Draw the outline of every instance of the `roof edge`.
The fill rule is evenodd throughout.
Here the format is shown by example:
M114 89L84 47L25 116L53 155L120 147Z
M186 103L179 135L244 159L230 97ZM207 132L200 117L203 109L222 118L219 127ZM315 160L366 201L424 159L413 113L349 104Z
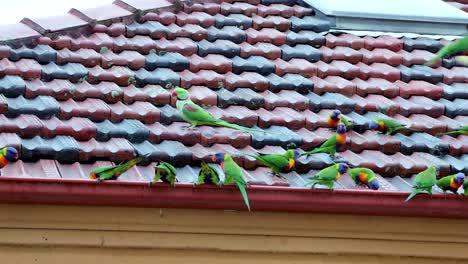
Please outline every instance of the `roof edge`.
M213 186L204 186L194 187L190 184L177 184L175 188L164 183L158 183L150 187L145 183L121 182L117 181L99 182L88 180L22 178L8 177L0 177L0 203L11 203L69 205L115 206L138 207L200 209L246 210L240 193L236 186L227 186L220 188ZM272 186L250 186L247 190L252 209L256 211L289 212L320 213L353 214L392 216L434 217L441 218L468 218L468 204L465 199L451 195L445 199L443 194L435 194L431 200L425 195L415 197L409 203L403 203L408 193L400 192L379 192L368 190L337 190L333 192L322 189L296 188Z
M66 13L62 15L37 18L24 18L18 23L6 25L0 25L0 44L11 44L12 42L21 41L20 45L31 43L36 43L40 37L54 36L64 34L66 34L71 31L77 32L82 32L84 28L94 27L97 24L105 24L110 21L114 21L130 18L136 21L143 15L149 12L169 11L174 12L188 7L195 3L221 3L223 0L115 0L111 5L129 11L131 15L118 15L114 17L109 17L105 19L95 19L87 15L88 11L98 8L98 7L83 9L72 8ZM58 25L54 19L61 16L66 17L64 23ZM54 29L50 29L51 25L53 25Z

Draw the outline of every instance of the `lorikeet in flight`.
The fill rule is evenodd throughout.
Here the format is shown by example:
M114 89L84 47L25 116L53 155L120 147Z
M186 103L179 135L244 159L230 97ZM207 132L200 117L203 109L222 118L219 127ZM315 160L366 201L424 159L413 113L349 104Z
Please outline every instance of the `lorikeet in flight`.
M406 130L417 131L421 131L416 129L410 128L403 124L391 119L382 118L380 119L376 119L370 122L369 125L369 129L373 130L377 130L388 135L392 135L397 132L404 129Z
M468 35L451 43L447 45L441 49L437 53L434 58L424 64L424 65L429 66L430 66L439 60L445 57L463 53L467 51L468 51Z
M317 148L313 149L313 150L302 153L300 156L308 155L316 153L328 153L333 156L334 154L335 156L336 151L340 150L342 146L346 145L346 128L344 124L342 123L338 123L336 133L334 134L323 143Z
M5 147L0 150L0 168L1 168L5 167L8 163L16 160L17 158L18 160L18 151L13 147ZM0 174L1 176L1 172L0 170Z
M219 186L223 186L223 182L220 178L218 171L205 162L204 161L201 165L201 169L200 169L197 181L193 184L196 186L204 183L209 184L214 184Z
M340 110L336 109L330 114L329 115L327 121L331 128L336 129L338 124L341 123L343 123L346 127L347 128L352 128L353 125L352 122L345 118L342 114Z
M176 174L176 168L172 165L166 162L160 161L159 161L157 165L156 167L155 165L155 175L153 179L150 183L150 185L157 182L161 180L166 183L170 183L173 187L174 186L176 181L177 181Z
M181 115L183 119L191 124L191 128L195 127L199 125L217 126L226 127L238 130L245 132L256 132L263 131L232 124L222 120L214 118L211 114L201 107L191 101L189 97L189 92L185 89L178 87L173 90L172 95L177 97L177 101L176 106Z
M459 173L447 176L440 179L436 181L437 186L443 190L445 195L446 191L450 191L455 194L457 194L458 190L464 183L465 176L464 174L459 172Z
M332 165L318 172L315 176L311 177L310 176L310 181L305 186L312 185L312 189L316 184L324 185L328 187L329 189L333 189L334 181L338 180L341 176L349 170L349 166L345 163L339 163Z
M99 181L106 180L115 180L121 175L140 162L146 157L144 156L139 156L135 158L117 165L106 166L95 169L90 172L90 177L91 179L95 179Z
M464 126L458 129L451 131L443 133L439 133L435 136L447 135L450 134L454 134L458 135L460 134L464 135L468 135L468 125L467 125L465 126Z
M247 184L243 176L242 170L237 163L233 160L231 156L225 153L218 153L213 156L213 161L220 163L222 169L225 175L225 179L224 184L236 184L238 187L243 197L245 204L250 212L250 206L246 190L246 186Z
M366 185L369 189L378 190L379 188L379 183L375 174L373 171L367 168L352 168L346 173L351 176L355 183L359 185L362 184Z
M429 193L432 197L432 188L436 183L437 182L436 177L438 173L438 169L434 166L432 166L417 174L414 181L413 185L413 189L412 193L408 196L405 202L407 202L419 193L425 191Z
M281 154L257 154L259 155L245 154L263 163L266 166L270 168L274 174L279 176L281 172L286 173L291 172L294 167L296 161L299 157L299 151L296 149L288 149L285 153Z

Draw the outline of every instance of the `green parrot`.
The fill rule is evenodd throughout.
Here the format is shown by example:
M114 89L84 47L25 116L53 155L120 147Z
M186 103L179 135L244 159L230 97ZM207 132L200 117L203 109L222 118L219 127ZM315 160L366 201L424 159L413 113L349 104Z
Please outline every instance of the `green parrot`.
M347 173L353 179L356 184L363 184L367 186L369 188L374 190L378 190L379 188L379 183L375 174L373 171L367 168L351 168Z
M429 66L433 65L434 63L443 58L447 56L451 56L454 55L468 51L468 35L462 38L455 41L447 45L441 49L437 53L434 58L425 63L424 65Z
M201 165L201 168L198 177L197 181L193 184L196 186L204 183L209 184L214 184L219 186L223 186L223 182L220 178L218 171L207 163L203 162Z
M382 118L380 119L376 119L370 122L369 125L369 129L373 130L377 130L388 135L392 135L397 132L404 129L407 130L415 131L420 132L420 130L410 128L403 124L391 119Z
M117 165L106 166L95 169L90 172L90 179L95 179L99 181L106 180L115 180L121 175L140 162L146 157L144 156L139 156L135 158Z
M343 123L339 123L337 127L336 133L335 133L318 147L310 151L305 152L300 155L301 156L308 155L316 153L328 153L333 156L336 152L338 150L343 146L346 144L346 128L344 124Z
M246 190L247 183L243 177L242 171L238 164L233 160L231 156L225 153L218 153L213 156L213 161L220 163L222 169L225 175L225 184L236 184L238 187L243 197L245 203L249 211L251 210Z
M150 183L150 185L157 182L161 180L164 182L169 183L173 186L175 186L175 182L177 182L176 173L177 171L175 167L168 163L167 162L159 161L157 165L156 167L155 165L155 175L153 179Z
M340 110L336 109L330 114L329 115L327 121L330 126L332 129L336 129L338 124L341 122L342 124L343 122L347 129L349 129L353 127L353 123L349 120L344 117Z
M413 189L412 193L408 196L405 202L407 202L419 193L425 191L429 193L432 197L432 188L436 183L437 182L436 177L438 173L438 168L434 167L436 166L432 166L417 174L414 181L413 185Z
M439 133L435 135L437 136L446 135L450 134L454 134L458 135L459 134L468 135L468 125L467 125L465 126L464 126L458 129L451 131L443 133Z
M310 181L305 186L312 185L312 189L316 184L324 185L333 190L334 181L338 180L341 176L349 170L349 166L345 163L338 163L330 166L318 172L315 176L311 177L310 176Z
M261 162L272 170L273 174L280 176L281 171L285 173L291 172L294 167L295 163L299 156L299 153L297 149L288 149L285 153L281 154L260 154L256 155L250 154L244 154L251 157L252 157Z
M172 92L172 96L177 96L177 101L176 105L177 109L180 113L183 119L191 124L190 128L193 128L199 125L217 126L226 127L233 129L239 130L245 132L263 132L263 131L232 124L222 120L214 118L211 114L201 107L192 102L189 97L189 92L185 89L178 87Z
M455 194L458 194L458 190L464 183L465 176L464 174L459 172L459 173L447 176L440 179L436 182L437 186L443 190L446 195L446 191L450 191Z

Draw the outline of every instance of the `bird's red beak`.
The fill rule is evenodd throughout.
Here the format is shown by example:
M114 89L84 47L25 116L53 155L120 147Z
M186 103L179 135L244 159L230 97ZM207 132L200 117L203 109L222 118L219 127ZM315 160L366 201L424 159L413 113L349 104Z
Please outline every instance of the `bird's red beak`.
M19 156L19 154L17 154L14 156L14 160L18 160Z
M174 90L172 93L173 98L174 97L177 97L177 92Z
M216 156L214 154L212 157L212 161L215 162L217 162Z

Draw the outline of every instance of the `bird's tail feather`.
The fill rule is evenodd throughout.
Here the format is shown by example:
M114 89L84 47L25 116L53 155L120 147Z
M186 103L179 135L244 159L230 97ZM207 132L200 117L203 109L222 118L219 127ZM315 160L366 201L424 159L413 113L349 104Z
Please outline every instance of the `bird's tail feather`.
M246 186L245 185L241 183L237 183L237 185L243 197L245 203L249 211L251 211L250 205L246 190Z
M409 195L405 201L406 202L407 202L411 199L416 195L421 192L420 191L419 189L414 189L410 195Z
M254 132L259 132L266 133L263 131L258 129L241 126L236 124L232 124L228 122L221 120L215 120L213 124L217 126L221 126L230 128L238 130L245 132L253 133Z
M452 131L440 133L437 133L436 136L441 136L443 135L456 134L460 132L456 130Z

